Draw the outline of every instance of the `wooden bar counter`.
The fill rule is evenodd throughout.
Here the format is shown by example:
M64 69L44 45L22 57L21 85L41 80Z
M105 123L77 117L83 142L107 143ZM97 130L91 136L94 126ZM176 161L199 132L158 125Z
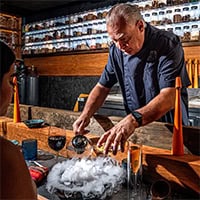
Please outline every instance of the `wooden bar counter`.
M12 122L8 122L7 125L7 132L5 137L9 140L16 140L20 142L21 144L22 140L29 139L37 139L38 147L38 149L41 149L48 152L55 153L48 145L48 136L49 126L44 126L40 128L28 128L23 122L17 123ZM67 140L66 144L68 145L68 144L75 135L74 135L73 131L69 130L66 130L66 136ZM68 157L71 155L73 155L73 152L69 151L65 150L67 149L61 149L63 150L59 151L60 155ZM99 136L88 134L88 138L94 143L98 142ZM50 127L53 128L57 128L55 127Z
M0 135L2 136L6 136L7 130L7 123L9 122L13 122L13 119L8 117L2 116L0 116Z
M142 161L143 169L143 174L144 180L151 182L161 179L165 179L171 184L173 189L184 193L189 193L193 196L198 197L200 194L200 156L187 154L183 156L175 156L171 155L171 151L169 150L147 146L143 145L143 157ZM46 151L53 152L48 145L48 125L41 128L28 128L23 122L19 123L7 122L6 133L5 137L10 140L16 139L20 142L25 139L37 139L38 143L38 148ZM126 157L126 152L124 153L119 152L114 158L120 161ZM73 131L70 130L66 130L67 141L69 142L74 135ZM95 143L98 141L99 136L91 134L86 135ZM60 154L67 157L71 157L70 151L64 149L60 151Z

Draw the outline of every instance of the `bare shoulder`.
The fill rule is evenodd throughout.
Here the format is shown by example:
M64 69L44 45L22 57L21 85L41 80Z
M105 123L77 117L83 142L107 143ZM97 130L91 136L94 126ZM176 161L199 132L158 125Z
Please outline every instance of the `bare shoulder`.
M32 180L27 166L23 157L23 155L18 147L13 144L9 141L1 137L0 138L0 157L1 161L0 174L1 174L0 181L0 187L1 185L0 194L0 199L32 199L36 199L36 188L34 188L34 185Z

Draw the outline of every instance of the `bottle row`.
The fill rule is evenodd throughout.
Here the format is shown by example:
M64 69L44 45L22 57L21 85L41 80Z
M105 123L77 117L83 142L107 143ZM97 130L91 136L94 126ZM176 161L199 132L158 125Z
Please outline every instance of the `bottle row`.
M195 23L185 23L184 26L179 26L177 25L173 27L167 29L168 31L172 31L173 32L180 37L181 41L184 42L196 41L200 41L200 21L199 21Z
M145 21L146 21L152 24L153 25L159 25L177 23L188 22L192 21L196 21L200 20L200 2L199 2L195 4L190 4L182 6L171 7L169 8L165 8L154 10L146 11L142 12Z
M107 49L109 46L111 42L107 34L106 33L104 34L98 34L94 36L95 35L81 37L77 37L72 39L61 39L53 41L40 42L34 43L30 43L26 45L25 46L22 50L24 55L32 54L47 53L51 53L65 51L83 50L102 49Z
M105 35L106 31L106 24L104 18L108 9L106 10L100 10L93 12L87 12L76 14L69 16L58 18L56 20L51 20L36 24L32 24L31 27L37 27L32 31L26 32L23 37L23 43L25 47L24 49L30 48L30 46L37 46L42 45L47 42L50 43L55 43L55 39L59 43L69 43L68 40L72 41L77 39L75 38L82 36L84 42L86 36L93 37L98 40L100 34ZM199 24L200 18L200 2L191 3L183 4L177 6L165 7L152 10L143 10L142 13L144 20L152 25L157 26L162 29L166 30L171 31L180 36L182 41L197 41L200 39L197 39L199 34L198 28L200 28ZM146 9L148 3L152 3L152 1L146 1L145 7ZM42 29L45 27L52 27L50 28ZM138 2L138 5L141 5L141 2ZM60 26L55 27L55 24ZM184 36L185 32L187 36ZM69 49L75 49L70 47Z
M96 34L103 33L107 32L106 31L106 24L102 21L97 21L94 23L87 23L75 25L70 27L70 28L65 26L61 27L58 29L54 28L50 29L47 31L40 31L33 34L25 34L24 36L25 44L34 42L38 42L50 40L65 38L80 36Z
M194 21L199 20L200 16L200 1L190 3L186 2L188 3L178 5L173 3L174 6L158 8L154 6L150 6L154 3L150 0L142 2L138 1L132 1L128 3L133 4L137 4L140 9L144 17L148 21L164 21L161 23L176 23L181 22ZM74 27L74 25L79 26L85 26L88 24L92 24L100 26L103 22L105 25L105 17L110 7L104 8L75 14L44 20L39 22L35 22L30 24L26 24L24 27L24 31L26 35L39 33L44 32L52 31L54 30ZM168 5L166 0L162 0L163 5ZM163 19L165 16L167 19Z
M99 34L102 34L102 38L105 35L106 31L106 27L104 26L97 26L94 24L90 26L89 25L80 27L74 26L73 28L69 29L68 28L59 30L49 31L49 32L32 35L25 35L23 39L24 39L24 42L25 46L36 45L38 45L42 43L40 42L45 42L50 41L48 42L54 43L56 39L58 43L60 39L67 39L73 40L74 37L78 37L82 36L84 40L85 35L86 36L99 37ZM189 33L192 35L197 35L198 29L200 29L200 19L199 21L183 23L171 24L163 24L157 25L158 28L168 30L166 31L171 31L178 35L182 36L185 32ZM150 21L150 25L155 25L155 21ZM191 40L197 40L192 37ZM191 39L187 39L188 42Z
M43 36L37 38L37 43L36 40L31 40L34 42L30 42L26 43L23 49L23 54L42 53L48 53L60 51L86 50L95 49L103 49L108 48L111 42L110 38L109 38L107 33L103 33L98 34L94 34L74 37L66 37L68 38L57 37L54 39L48 40L46 36L45 38L47 39L43 40ZM200 21L196 22L190 22L179 24L171 24L160 26L158 28L173 32L180 37L181 41L183 42L196 41L200 41Z

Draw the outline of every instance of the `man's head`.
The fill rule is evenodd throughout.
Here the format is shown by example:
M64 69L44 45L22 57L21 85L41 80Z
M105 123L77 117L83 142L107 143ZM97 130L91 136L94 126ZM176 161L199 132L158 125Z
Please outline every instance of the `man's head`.
M0 40L0 116L3 115L5 115L10 102L12 97L12 88L10 84L11 79L12 81L13 68L13 64L15 60L15 55L11 49L9 48L7 44Z
M125 53L133 55L140 51L143 45L144 41L144 37L145 23L141 14L137 6L136 5L124 4L118 4L114 6L113 6L106 16L106 19L107 31L110 37L117 47Z

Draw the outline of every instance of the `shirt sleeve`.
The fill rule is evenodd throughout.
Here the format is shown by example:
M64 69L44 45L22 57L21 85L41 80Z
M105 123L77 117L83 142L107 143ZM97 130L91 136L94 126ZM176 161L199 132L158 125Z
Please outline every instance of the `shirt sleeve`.
M160 57L159 61L159 65L158 70L159 68L158 76L160 77L158 77L160 88L161 89L168 87L175 87L175 80L177 76L180 76L182 81L182 87L188 87L190 84L190 82L186 68L184 57L184 53L181 44L176 42L170 41L168 47L169 48L164 55Z
M114 61L114 48L113 44L110 48L109 54L108 61L99 80L99 83L104 86L110 88L116 83L117 83L117 79L115 73L115 65L117 65L117 63L118 62Z

